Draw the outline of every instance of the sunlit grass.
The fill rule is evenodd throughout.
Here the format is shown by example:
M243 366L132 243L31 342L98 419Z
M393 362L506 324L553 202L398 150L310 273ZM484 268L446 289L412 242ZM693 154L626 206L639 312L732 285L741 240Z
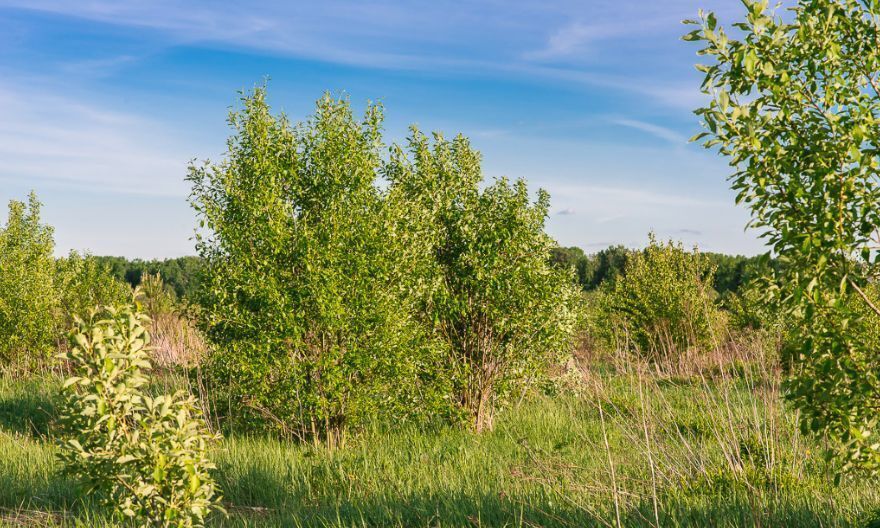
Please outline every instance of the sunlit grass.
M729 526L867 526L880 504L877 482L854 477L835 487L831 469L820 459L818 446L798 435L792 415L781 405L776 381L770 374L674 378L605 369L588 372L582 393L532 397L501 414L493 431L479 436L453 428L420 429L383 426L356 435L346 448L335 451L261 437L227 437L216 451L217 472L229 518L214 517L213 526L518 526ZM52 438L53 399L58 379L0 381L0 507L5 525L65 525L94 526L108 523L106 516L85 502L75 483L58 477Z

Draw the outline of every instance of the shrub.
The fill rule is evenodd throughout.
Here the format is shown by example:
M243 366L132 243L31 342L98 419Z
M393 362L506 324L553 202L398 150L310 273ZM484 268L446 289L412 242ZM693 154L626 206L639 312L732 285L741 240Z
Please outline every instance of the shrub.
M64 400L60 421L64 437L59 454L66 473L83 481L89 493L114 510L119 518L136 520L139 525L170 527L201 526L209 512L219 504L214 481L209 471L214 467L208 457L208 450L215 437L208 432L192 397L177 394L152 397L147 394L148 372L151 367L148 357L149 335L144 327L148 319L129 308L118 309L108 308L94 314L87 322L77 321L73 331L71 347L62 357L68 361L74 374L63 384Z
M318 102L315 116L295 128L283 117L272 116L262 88L243 98L243 109L232 113L229 121L234 130L224 163L192 167L189 178L193 185L191 201L204 227L197 244L205 266L202 323L208 337L217 347L207 369L217 388L228 392L235 416L254 426L271 427L287 435L335 444L343 440L344 431L379 413L397 421L415 414L429 415L443 406L444 391L438 388L436 349L424 337L424 330L416 321L408 288L421 278L411 272L413 251L399 230L401 210L392 210L376 184L381 160L381 107L370 105L359 123L348 102L326 96Z
M45 364L56 347L64 341L63 337L77 315L85 315L99 305L121 304L130 300L131 290L123 283L113 278L109 270L93 257L72 252L68 257L55 261L54 254L53 228L40 222L41 204L32 192L27 203L10 201L8 219L5 226L0 226L0 367L8 371L27 372Z
M59 306L55 288L55 271L53 229L41 222L40 213L41 204L32 192L27 203L10 201L7 223L0 226L0 365L5 370L30 369L49 358L56 343L56 314Z
M427 265L425 276L430 287L414 295L423 295L422 316L448 351L456 401L469 416L476 431L491 427L493 414L509 394L570 352L576 324L576 300L579 293L572 270L555 266L550 258L555 244L544 231L550 196L540 190L537 201L532 202L525 182L500 179L481 190L482 178L479 155L461 135L451 142L436 134L433 146L424 135L415 130L410 140L410 161L402 149L396 149L385 172L391 183L390 200L400 200L409 217L408 231L414 232Z
M640 252L634 252L628 259L624 274L608 286L601 298L599 312L604 320L605 341L615 347L628 348L654 360L695 347L709 347L715 344L723 325L723 316L713 301L714 293L710 286L714 269L698 251L686 252L681 245L670 242L661 245L651 233L648 247ZM604 325L601 319L598 326Z
M145 273L141 277L140 284L137 289L138 293L136 300L141 308L154 323L160 318L172 314L174 311L177 300L173 290L167 286L161 275Z
M100 306L120 306L131 302L132 291L129 286L112 275L109 268L93 256L72 251L68 257L59 259L56 264L55 287L62 313L59 322L59 335L67 333L73 324L76 317L85 317Z

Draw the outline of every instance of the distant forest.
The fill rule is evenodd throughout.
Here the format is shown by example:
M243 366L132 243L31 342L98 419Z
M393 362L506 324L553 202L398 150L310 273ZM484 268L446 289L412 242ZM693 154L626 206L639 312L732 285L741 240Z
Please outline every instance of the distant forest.
M202 261L200 257L192 256L161 260L148 260L136 259L130 260L123 257L102 256L94 258L109 270L113 276L128 283L133 287L140 285L144 275L160 275L165 285L181 300L188 300L193 299L198 288L198 283L202 266Z
M202 263L200 257L192 256L161 260L127 259L123 257L104 256L95 258L110 270L113 275L134 287L140 284L144 274L160 275L169 289L181 300L192 300L197 290ZM591 291L622 274L629 257L635 250L618 245L611 246L596 253L588 254L578 247L560 247L553 250L552 260L558 265L573 268L578 282L584 290ZM703 253L717 269L712 283L714 288L721 296L739 291L742 286L761 274L760 270L768 265L761 256L749 257L716 253Z
M595 290L604 283L614 279L623 273L628 259L636 251L617 244L593 254L587 254L579 247L560 247L555 249L552 255L553 261L559 265L571 267L575 270L579 284L587 291ZM716 269L713 281L713 288L721 295L737 292L744 285L754 278L761 276L761 270L775 264L762 256L749 257L738 255L729 255L717 253L702 253Z

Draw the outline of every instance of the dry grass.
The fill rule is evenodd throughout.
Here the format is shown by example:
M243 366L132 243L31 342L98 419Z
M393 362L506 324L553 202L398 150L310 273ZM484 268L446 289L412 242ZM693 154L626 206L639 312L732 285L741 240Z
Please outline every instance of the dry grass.
M157 314L152 321L150 331L152 336L153 358L157 366L166 368L178 366L187 367L197 366L207 353L207 346L204 337L191 318L175 310Z

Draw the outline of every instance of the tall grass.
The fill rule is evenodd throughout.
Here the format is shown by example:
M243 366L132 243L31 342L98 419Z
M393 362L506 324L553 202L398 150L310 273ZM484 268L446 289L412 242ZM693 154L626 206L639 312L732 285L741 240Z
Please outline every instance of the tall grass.
M580 389L551 396L534 392L499 417L495 431L479 435L441 426L425 430L379 423L357 435L346 449L332 450L265 437L227 437L215 455L218 477L231 516L212 520L214 526L512 526L516 527L633 526L854 526L870 523L880 503L878 481L854 477L835 486L833 470L820 456L821 444L798 433L795 416L784 407L780 394L780 374L756 343L735 343L706 356L699 365L658 365L611 357L582 365ZM7 525L101 525L107 518L83 500L74 483L56 478L51 434L52 400L57 378L0 382L0 516Z

